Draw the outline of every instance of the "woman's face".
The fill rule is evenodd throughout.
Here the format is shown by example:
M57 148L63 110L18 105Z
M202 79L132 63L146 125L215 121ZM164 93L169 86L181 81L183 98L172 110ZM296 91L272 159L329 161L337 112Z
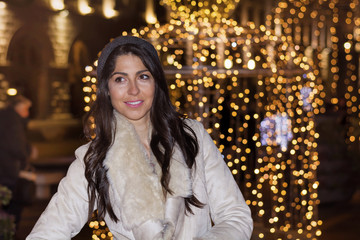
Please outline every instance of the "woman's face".
M114 109L127 118L131 122L135 124L147 124L150 119L150 113L155 91L155 81L149 70L145 67L140 58L134 55L129 54L127 55L122 55L117 57L114 70L109 79L108 83L109 93L112 105Z

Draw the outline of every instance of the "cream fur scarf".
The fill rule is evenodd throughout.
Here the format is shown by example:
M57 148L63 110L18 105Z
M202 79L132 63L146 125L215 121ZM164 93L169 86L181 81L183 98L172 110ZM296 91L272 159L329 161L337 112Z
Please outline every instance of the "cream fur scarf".
M145 149L140 140L133 125L124 117L120 114L114 111L114 119L116 122L114 141L107 154L103 165L108 169L107 173L110 185L110 198L115 214L119 217L122 224L126 230L133 232L134 236L140 238L146 234L149 229L160 229L156 236L146 239L173 239L177 224L183 219L184 211L184 201L183 197L189 197L192 193L191 171L187 166L180 150L175 147L170 164L170 179L169 186L175 194L164 196L160 181L161 175L161 169L154 156L147 158Z

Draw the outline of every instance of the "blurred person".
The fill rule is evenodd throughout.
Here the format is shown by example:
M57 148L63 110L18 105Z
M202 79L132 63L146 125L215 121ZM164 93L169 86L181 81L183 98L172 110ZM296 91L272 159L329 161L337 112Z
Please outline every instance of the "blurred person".
M23 208L22 199L17 199L17 195L16 191L20 188L19 183L20 176L19 175L20 171L25 169L28 165L28 161L31 157L36 155L35 151L32 147L27 138L27 125L29 114L29 110L32 104L30 100L21 95L17 95L13 96L9 96L6 107L0 110L0 184L8 187L12 192L12 198L9 205L4 208L8 213L15 216L15 222L17 226L20 220L21 214Z
M182 240L199 239L250 239L253 225L250 211L230 171L213 141L201 123L187 118L177 112L171 102L163 69L156 51L152 44L140 38L122 35L105 46L99 58L97 70L98 81L96 99L87 118L85 130L90 142L75 150L76 159L71 165L65 178L60 182L58 190L37 222L27 239L72 239L92 217L92 213L96 210L99 220L104 220L115 239L135 239L144 240L177 239Z

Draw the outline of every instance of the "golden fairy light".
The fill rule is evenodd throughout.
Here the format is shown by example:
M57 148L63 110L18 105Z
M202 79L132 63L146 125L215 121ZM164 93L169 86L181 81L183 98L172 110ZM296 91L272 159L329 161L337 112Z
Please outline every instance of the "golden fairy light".
M94 10L94 9L89 6L89 0L78 0L78 9L80 14L85 15L89 14L95 11Z
M7 94L7 95L11 96L15 96L17 93L17 89L13 88L9 88L9 90L8 88L6 92Z
M119 13L118 11L114 9L116 4L115 0L103 0L102 3L103 13L105 18L111 18L115 17L119 15Z

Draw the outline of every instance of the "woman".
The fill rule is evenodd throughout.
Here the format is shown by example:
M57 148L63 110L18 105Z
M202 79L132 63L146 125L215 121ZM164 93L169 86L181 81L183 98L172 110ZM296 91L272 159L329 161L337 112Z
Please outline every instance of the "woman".
M65 178L61 181L59 188L27 239L69 239L78 233L91 216L93 210L98 210L98 216L106 222L115 239L240 239L250 239L252 228L251 214L229 170L212 140L200 123L183 117L176 112L170 101L167 85L162 67L155 48L145 40L136 37L124 36L115 39L104 48L98 61L98 79L97 98L87 119L95 128L86 127L85 132L92 139L89 143L79 148L75 153L77 158L71 165Z

